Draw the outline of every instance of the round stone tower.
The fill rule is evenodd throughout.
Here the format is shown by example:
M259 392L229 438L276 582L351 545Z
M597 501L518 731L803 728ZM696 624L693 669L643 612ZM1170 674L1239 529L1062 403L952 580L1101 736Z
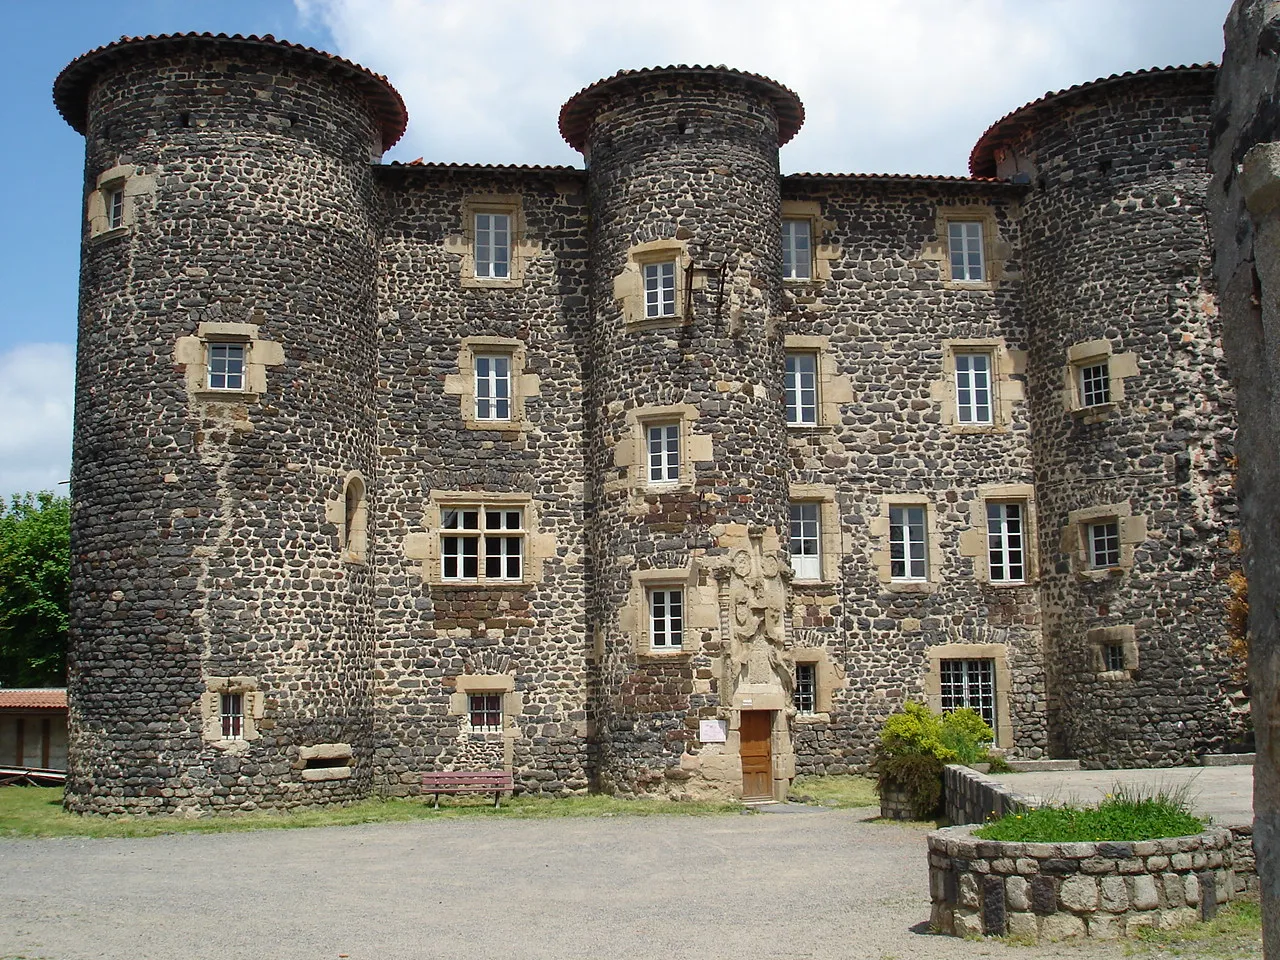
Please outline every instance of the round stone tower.
M1029 183L1022 224L1025 308L1031 333L1028 373L1042 557L1042 601L1050 681L1050 727L1054 753L1104 767L1189 762L1198 754L1219 751L1236 726L1229 709L1230 665L1224 655L1224 628L1205 633L1204 624L1223 624L1233 502L1228 460L1234 420L1221 354L1204 207L1214 67L1189 66L1114 76L1047 96L1005 117L985 133L971 156L971 172Z
M592 327L589 338L586 405L590 443L588 516L597 669L594 726L600 787L625 793L777 795L793 772L790 723L792 676L784 625L789 569L785 552L788 514L778 148L797 132L804 112L794 93L766 78L721 67L677 67L621 72L578 93L561 109L560 132L588 159Z
M371 163L401 135L407 119L402 101L385 80L345 60L269 38L195 34L122 40L77 58L55 81L54 100L66 120L86 137L85 196L73 471L73 570L68 808L109 812L299 805L355 798L368 790L371 729L372 584L367 559L377 547L374 426L376 219Z

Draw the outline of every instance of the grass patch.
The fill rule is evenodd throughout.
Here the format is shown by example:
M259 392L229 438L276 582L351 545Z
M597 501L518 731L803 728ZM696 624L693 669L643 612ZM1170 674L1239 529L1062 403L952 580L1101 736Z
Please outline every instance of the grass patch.
M1202 924L1195 924L1174 930L1142 929L1135 940L1126 944L1126 956L1174 956L1244 958L1262 957L1261 922L1260 904L1255 900L1236 900L1223 907L1214 919Z
M983 839L1017 842L1048 842L1136 841L1198 834L1204 829L1204 821L1190 814L1186 788L1169 790L1158 788L1150 795L1136 789L1118 788L1095 807L1064 805L1047 806L1004 817L974 831L974 835Z
M827 776L801 776L794 779L788 798L793 800L818 804L825 807L844 808L875 806L879 803L874 780L866 777L851 775L831 775Z
M491 798L476 797L442 798L440 810L433 810L430 799L370 799L346 806L286 812L260 811L219 814L190 819L169 815L109 818L71 814L62 809L62 788L10 786L0 789L0 837L141 837L180 833L217 833L475 817L485 818L544 819L567 817L596 817L674 815L709 815L738 812L743 808L737 803L628 800L599 795L554 798L527 796L504 798L501 808L494 809Z

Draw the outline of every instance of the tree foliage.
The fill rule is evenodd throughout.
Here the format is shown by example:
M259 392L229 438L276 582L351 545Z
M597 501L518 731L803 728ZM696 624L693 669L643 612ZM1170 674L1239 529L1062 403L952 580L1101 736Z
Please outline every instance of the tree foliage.
M0 503L0 686L59 686L65 684L70 576L70 499L43 492L14 495L8 505Z

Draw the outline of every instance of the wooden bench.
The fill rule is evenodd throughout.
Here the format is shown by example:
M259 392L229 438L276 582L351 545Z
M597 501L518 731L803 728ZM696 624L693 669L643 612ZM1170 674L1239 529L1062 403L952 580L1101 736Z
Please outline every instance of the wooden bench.
M484 770L482 771L462 771L425 773L422 777L422 793L433 793L435 798L434 808L439 809L440 794L494 793L494 807L499 807L502 793L513 791L513 777L511 773L501 770Z

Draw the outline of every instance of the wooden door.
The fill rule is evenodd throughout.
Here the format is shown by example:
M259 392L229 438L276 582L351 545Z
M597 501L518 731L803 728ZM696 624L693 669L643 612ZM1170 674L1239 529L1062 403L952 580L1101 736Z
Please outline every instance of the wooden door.
M740 752L743 780L742 794L744 799L773 799L771 745L772 711L743 711L740 715Z

